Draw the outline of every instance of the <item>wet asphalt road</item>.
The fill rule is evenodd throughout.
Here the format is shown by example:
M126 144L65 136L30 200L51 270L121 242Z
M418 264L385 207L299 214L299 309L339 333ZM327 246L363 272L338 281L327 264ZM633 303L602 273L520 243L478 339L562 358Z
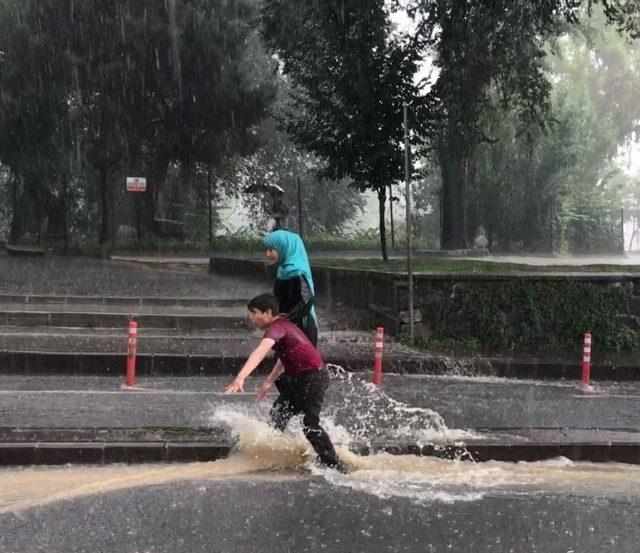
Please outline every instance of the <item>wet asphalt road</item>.
M167 378L139 379L138 384L147 391L137 393L120 391L121 378L108 377L34 377L0 376L0 425L5 426L57 426L61 427L106 426L192 426L207 425L217 406L231 404L257 408L254 395L230 396L221 394L229 379L219 377ZM437 411L450 428L515 427L554 427L640 430L640 385L629 383L602 383L597 388L598 393L588 396L581 395L571 382L542 382L490 379L385 375L383 390L388 396L411 406L427 408ZM349 401L351 412L356 415L366 408L363 400L369 392L364 384L369 375L359 375L357 390L334 381L325 404L328 411L345 406ZM252 391L262 378L251 378L246 391Z
M128 490L52 504L20 513L0 515L0 553L68 553L72 552L163 553L250 553L293 552L318 553L330 551L346 553L426 552L557 553L634 553L638 552L640 503L624 499L547 494L521 495L506 493L466 502L444 503L436 501L418 503L403 497L381 497L329 484L320 477L255 475L242 478L188 482Z

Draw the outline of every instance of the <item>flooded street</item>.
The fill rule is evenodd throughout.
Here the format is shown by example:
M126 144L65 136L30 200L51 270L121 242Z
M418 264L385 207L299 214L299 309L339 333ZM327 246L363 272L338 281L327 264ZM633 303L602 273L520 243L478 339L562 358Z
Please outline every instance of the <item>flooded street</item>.
M350 472L345 475L313 465L308 445L296 429L283 435L270 430L262 420L225 407L214 414L218 422L226 421L239 438L237 449L228 459L207 463L160 465L123 465L2 469L0 473L0 551L5 553L40 551L221 551L250 552L285 546L315 553L339 546L340 551L438 551L474 547L480 551L579 551L584 552L633 551L640 533L634 521L640 513L640 467L618 464L574 463L564 459L527 463L473 462L381 454L361 458L341 447L339 452Z
M476 551L511 552L635 552L640 533L635 522L640 513L638 468L618 465L600 466L562 462L472 465L468 463L383 455L351 461L355 472L345 476L312 469L292 469L301 459L298 453L279 451L276 459L241 455L219 462L173 466L127 466L8 470L0 472L0 550L4 553L47 551L208 552L215 551L252 552L285 549L308 551L460 551L473 547ZM253 472L268 463L284 465L281 470Z
M361 457L348 450L352 441L407 440L417 443L467 440L478 436L470 425L507 427L515 421L532 425L549 420L576 429L611 421L613 428L637 429L638 386L633 383L599 383L596 397L581 398L572 382L521 381L509 379L386 375L383 388L375 391L364 374L334 374L323 421L350 473L345 475L318 467L296 420L283 435L266 426L267 404L256 403L251 382L245 395L230 397L221 395L228 378L140 378L141 391L133 394L119 391L119 377L4 377L1 409L7 423L67 427L85 425L125 427L135 420L140 424L227 428L237 437L236 449L228 459L205 463L1 468L0 473L0 552L63 551L192 552L325 551L460 551L468 549L496 552L635 552L640 533L634 521L640 514L640 467L634 465L573 462L561 457L540 462L474 462L382 453Z

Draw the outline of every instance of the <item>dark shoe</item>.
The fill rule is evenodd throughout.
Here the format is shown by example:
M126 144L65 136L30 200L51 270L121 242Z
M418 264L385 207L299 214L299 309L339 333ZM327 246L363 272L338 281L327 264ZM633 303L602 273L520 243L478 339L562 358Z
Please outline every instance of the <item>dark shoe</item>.
M323 463L326 467L337 471L342 474L347 474L348 472L347 468L345 466L341 461L337 460L331 462Z

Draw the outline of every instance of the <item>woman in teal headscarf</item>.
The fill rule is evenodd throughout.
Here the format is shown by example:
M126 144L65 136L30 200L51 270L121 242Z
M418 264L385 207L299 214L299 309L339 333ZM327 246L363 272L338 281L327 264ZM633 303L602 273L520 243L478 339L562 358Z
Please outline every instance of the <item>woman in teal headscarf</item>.
M319 336L316 315L314 307L315 298L314 285L306 249L300 235L284 230L278 230L269 234L264 240L267 247L266 256L270 261L279 263L274 288L274 294L280 303L280 312L288 315L289 320L301 328L315 347Z

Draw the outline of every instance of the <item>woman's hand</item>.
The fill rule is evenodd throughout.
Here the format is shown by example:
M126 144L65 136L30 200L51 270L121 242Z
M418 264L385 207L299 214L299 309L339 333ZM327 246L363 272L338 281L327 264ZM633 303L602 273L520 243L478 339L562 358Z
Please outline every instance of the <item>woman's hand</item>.
M240 392L243 393L244 391L244 379L242 379L237 377L231 384L227 386L225 390L225 394L231 394Z

